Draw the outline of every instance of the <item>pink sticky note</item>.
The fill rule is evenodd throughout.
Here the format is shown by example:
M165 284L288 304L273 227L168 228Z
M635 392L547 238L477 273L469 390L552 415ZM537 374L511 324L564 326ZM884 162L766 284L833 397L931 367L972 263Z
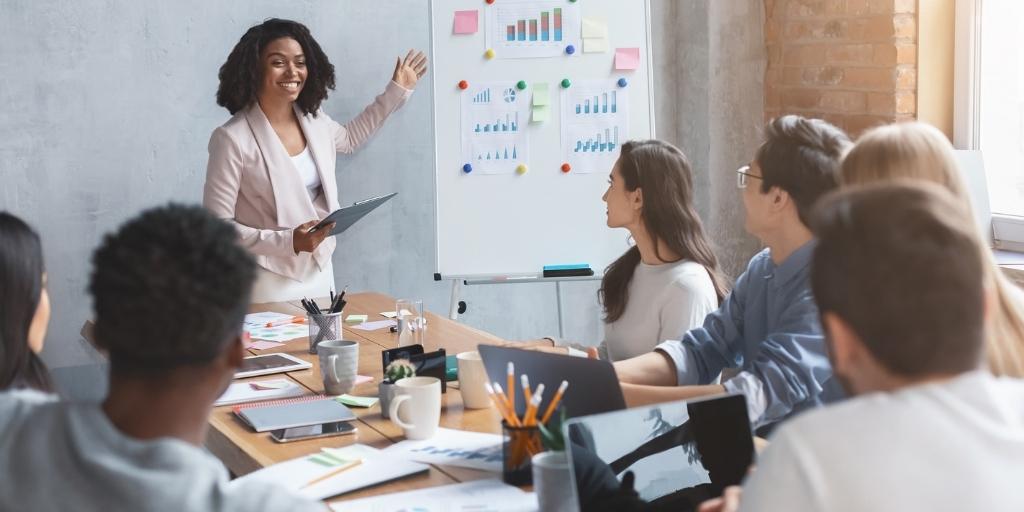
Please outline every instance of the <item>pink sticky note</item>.
M615 70L634 70L638 67L640 60L639 48L617 48L615 55Z
M478 10L464 10L462 11L455 11L454 16L453 34L475 34L478 30Z

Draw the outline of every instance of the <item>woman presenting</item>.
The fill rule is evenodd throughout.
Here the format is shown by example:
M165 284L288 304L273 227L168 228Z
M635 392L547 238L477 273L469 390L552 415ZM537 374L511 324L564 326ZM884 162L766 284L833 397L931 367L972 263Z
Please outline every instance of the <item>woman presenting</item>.
M230 111L232 118L213 132L209 144L209 156L203 203L207 209L236 226L241 243L254 254L260 268L253 291L252 302L290 301L303 296L322 296L335 286L331 259L336 241L327 238L331 228L308 232L317 222L339 207L335 171L335 153L351 153L367 141L393 112L403 105L426 70L426 56L412 50L397 62L392 79L381 94L354 119L342 126L320 110L321 103L335 86L334 68L305 25L288 20L272 19L247 30L220 69L217 103Z

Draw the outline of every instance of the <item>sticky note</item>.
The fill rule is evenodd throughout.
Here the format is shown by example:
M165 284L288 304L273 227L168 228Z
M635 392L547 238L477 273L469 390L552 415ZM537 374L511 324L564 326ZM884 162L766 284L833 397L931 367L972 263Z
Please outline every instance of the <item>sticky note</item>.
M350 315L346 317L345 322L348 323L354 323L356 324L366 322L368 319L368 315L362 314L364 315Z
M540 106L534 106L532 109L532 117L531 122L537 123L542 122L547 122L550 118L550 109L548 105L542 105Z
M387 311L385 312L381 312L380 314L385 317L391 319L395 318L398 316L396 312L392 311Z
M344 394L336 398L337 401L347 406L366 408L371 407L379 401L378 397L367 397L355 396Z
M583 41L583 49L584 53L605 53L608 49L607 39L603 38L585 38Z
M291 383L286 379L278 379L274 380L260 381L250 383L250 388L257 390L262 390L283 389L291 386Z
M535 107L549 105L549 83L533 83L533 91L532 106Z
M615 55L615 70L634 70L638 67L640 60L639 48L616 48Z
M606 19L594 17L584 17L582 21L582 33L581 37L585 39L590 38L608 38L607 22Z
M463 10L454 12L453 34L475 34L478 30L478 10Z

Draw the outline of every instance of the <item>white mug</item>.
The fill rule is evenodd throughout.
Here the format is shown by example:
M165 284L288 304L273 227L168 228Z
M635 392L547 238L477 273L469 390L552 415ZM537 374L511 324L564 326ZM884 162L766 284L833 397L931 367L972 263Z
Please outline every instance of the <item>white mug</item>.
M317 346L320 368L326 394L334 396L351 392L354 387L357 376L359 357L359 345L356 341L336 340L321 341Z
M534 490L537 497L540 510L577 510L580 508L576 505L575 484L572 480L566 452L544 451L533 456L531 460Z
M406 438L412 440L420 440L432 438L437 432L439 425L441 406L441 383L439 379L432 377L411 377L398 380L394 385L395 395L392 400L389 411L391 419L395 424L402 428ZM399 407L404 403L406 407Z
M470 351L457 354L459 388L463 401L464 407L468 409L479 409L491 407L492 403L486 391L487 376L479 351Z

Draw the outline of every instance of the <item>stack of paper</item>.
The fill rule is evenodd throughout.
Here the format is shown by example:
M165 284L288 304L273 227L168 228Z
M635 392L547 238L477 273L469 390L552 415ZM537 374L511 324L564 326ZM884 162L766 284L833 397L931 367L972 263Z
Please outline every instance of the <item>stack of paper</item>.
M418 512L455 512L462 511L485 512L533 512L539 509L534 493L528 493L495 479L489 479L391 494L332 504L332 509L338 512L390 512L414 510Z
M463 467L501 473L502 453L502 437L498 435L440 428L435 436L427 440L415 441L408 440L397 443L383 450L389 455L425 463Z
M281 379L251 382L242 382L232 383L222 395L214 404L214 406L232 405L255 401L270 400L300 396L306 392L303 387L288 379Z

